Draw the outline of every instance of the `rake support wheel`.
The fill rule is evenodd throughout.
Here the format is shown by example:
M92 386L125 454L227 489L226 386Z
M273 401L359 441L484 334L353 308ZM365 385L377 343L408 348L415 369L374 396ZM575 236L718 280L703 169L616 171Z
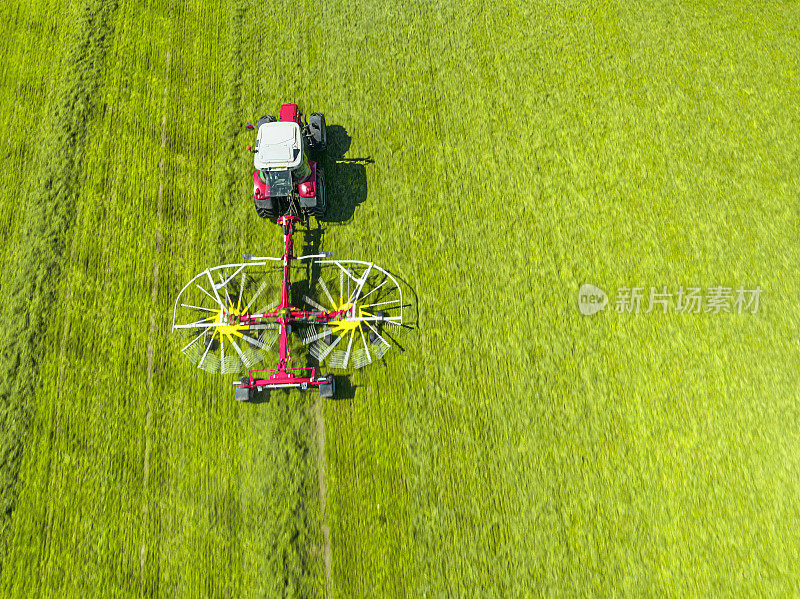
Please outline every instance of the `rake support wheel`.
M251 387L249 387L250 380L249 377L242 377L241 381L241 385L236 387L236 400L242 402L250 402L252 399L253 391Z
M333 374L327 374L323 376L327 381L319 386L319 393L322 398L333 398L335 394L335 380Z

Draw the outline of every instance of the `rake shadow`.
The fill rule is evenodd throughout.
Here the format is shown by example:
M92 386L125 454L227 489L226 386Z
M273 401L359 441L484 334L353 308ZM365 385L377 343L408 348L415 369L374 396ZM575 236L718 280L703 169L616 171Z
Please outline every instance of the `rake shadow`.
M348 375L335 375L335 392L332 400L336 401L349 400L354 400L358 385L353 385Z

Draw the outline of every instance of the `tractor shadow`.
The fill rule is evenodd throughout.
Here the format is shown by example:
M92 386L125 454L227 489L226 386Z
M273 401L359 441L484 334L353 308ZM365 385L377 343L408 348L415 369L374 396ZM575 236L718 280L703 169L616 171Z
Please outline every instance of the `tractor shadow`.
M319 221L326 223L345 223L352 219L357 206L364 202L367 197L367 186L366 165L375 163L372 157L352 158L344 158L351 145L352 139L343 126L339 125L327 125L327 132L328 148L322 161L324 168L327 191L327 212Z

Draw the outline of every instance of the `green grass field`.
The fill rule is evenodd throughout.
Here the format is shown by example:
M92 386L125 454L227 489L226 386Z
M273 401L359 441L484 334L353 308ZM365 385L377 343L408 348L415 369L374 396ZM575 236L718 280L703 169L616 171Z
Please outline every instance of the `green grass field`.
M0 344L0 596L430 597L637 596L790 596L800 593L800 310L800 202L800 11L794 2L517 2L335 3L85 0L77 9L60 0L1 6L3 62L0 66L0 250L3 327ZM235 403L230 377L209 376L184 359L170 331L174 298L193 274L247 252L280 255L280 229L257 219L250 194L252 135L241 127L286 101L325 113L334 141L327 172L335 205L321 232L300 233L295 244L373 262L398 275L413 293L413 325L383 362L338 380L338 398L322 403L314 393L274 393L268 403ZM762 287L758 313L616 313L612 299L618 287ZM612 305L590 318L578 312L578 288L590 282L610 293Z

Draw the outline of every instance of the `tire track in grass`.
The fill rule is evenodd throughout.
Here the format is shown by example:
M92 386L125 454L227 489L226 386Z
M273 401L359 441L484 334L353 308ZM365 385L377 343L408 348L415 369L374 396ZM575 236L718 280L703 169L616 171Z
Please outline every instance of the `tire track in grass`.
M79 11L71 41L65 51L61 78L52 115L42 140L35 181L22 195L24 217L21 227L20 244L11 260L0 344L0 452L0 549L3 561L7 553L7 541L17 497L16 487L25 447L39 368L46 349L43 332L48 326L47 317L57 300L57 282L65 261L66 239L75 219L76 198L79 193L81 162L95 108L95 93L103 70L109 35L117 8L116 1L88 0Z
M330 540L330 531L327 512L327 467L325 441L325 428L322 399L318 396L314 405L314 417L318 451L318 471L320 502L320 523L323 545L323 554L325 574L325 594L328 599L333 598L331 573L332 563Z
M147 555L146 534L148 515L149 461L151 449L152 415L152 383L154 348L153 339L156 332L156 316L159 274L159 256L162 250L163 234L163 182L166 140L166 111L169 95L169 77L171 57L172 28L170 25L165 62L165 82L163 90L159 173L159 179L157 197L157 223L155 239L156 244L151 287L151 313L148 334L146 380L146 389L150 399L146 417L145 432L145 450L143 462L143 492L141 532L142 542L140 550L140 588L145 589L145 567ZM170 4L169 19L171 26L174 12L174 2Z

